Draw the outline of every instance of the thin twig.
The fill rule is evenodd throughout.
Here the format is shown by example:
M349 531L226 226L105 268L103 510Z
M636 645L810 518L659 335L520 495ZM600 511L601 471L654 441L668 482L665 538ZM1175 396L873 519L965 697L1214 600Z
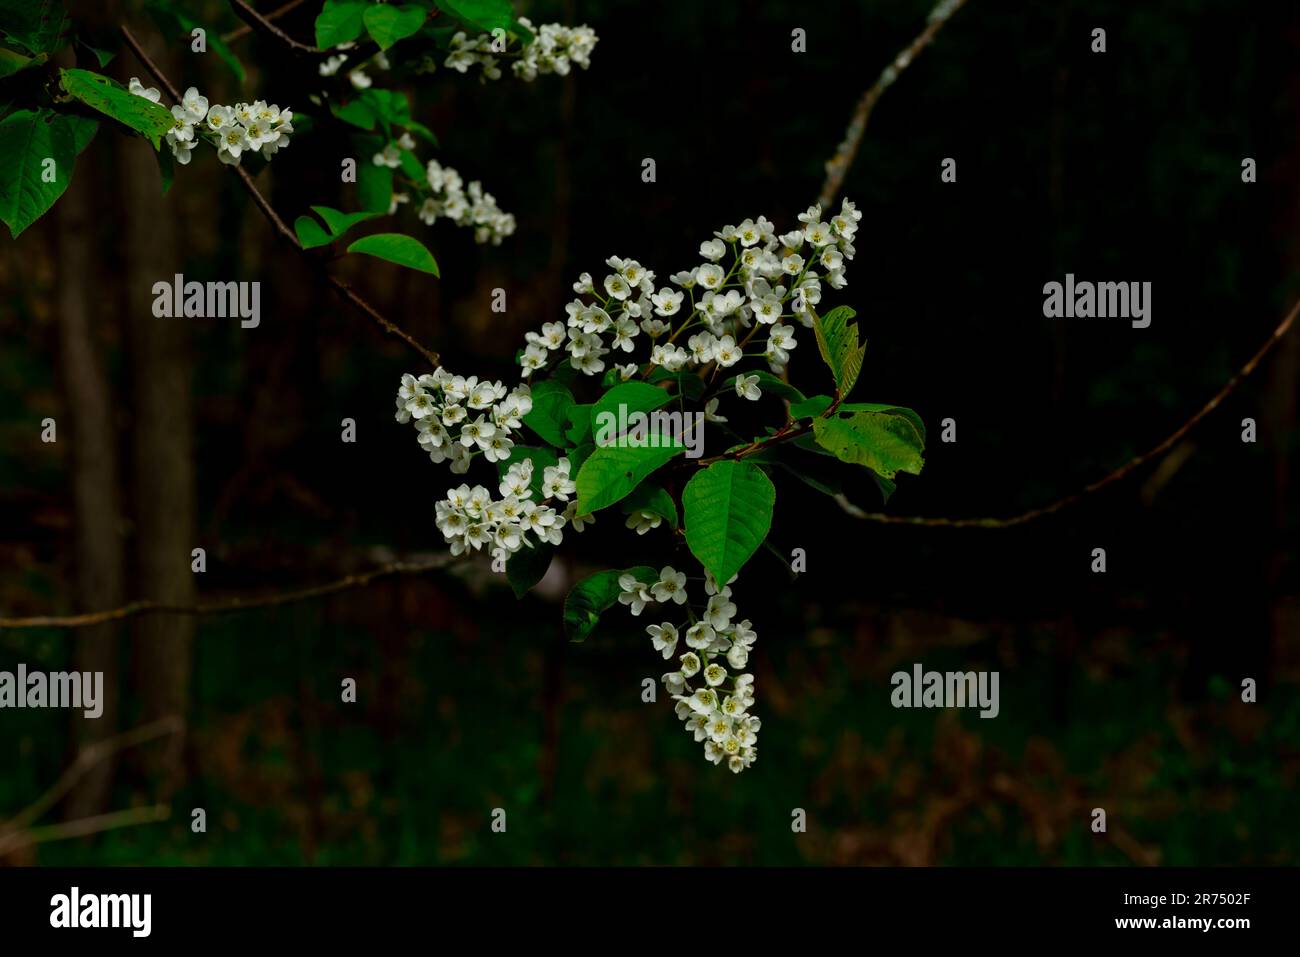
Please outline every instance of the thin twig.
M21 832L41 817L70 791L77 782L93 767L116 753L139 745L156 738L179 733L184 724L179 717L169 716L91 744L82 749L72 763L49 789L12 818L0 824L0 838L12 841L12 832ZM0 845L1 852L5 845Z
M419 354L435 369L441 364L439 355L426 347L382 314L347 283L326 271L323 265L302 246L297 237L257 188L251 175L242 166L233 166L236 175L259 209L271 224L280 238L291 245L311 268L319 273L337 294L381 328L386 333L399 339ZM146 53L127 27L123 26L119 29L125 41L147 72L166 90L173 100L180 102L179 92Z
M291 0L275 10L263 15L263 19L267 21L273 21L290 12L303 4L307 0ZM231 43L252 33L252 27L245 24L225 34L220 38L227 43Z
M272 22L270 18L262 15L243 0L229 0L230 5L238 16L252 29L265 34L279 41L295 53L303 55L316 56L328 55L331 51L297 41L281 28Z
M172 808L168 805L155 805L122 810L14 833L0 847L0 855L4 855L13 848L87 836L93 834L115 829L143 824L155 823L170 818Z
M1167 453L1241 384L1291 328L1300 312L1299 298L1263 344L1240 369L1195 413L1166 438L1146 452L1135 457L1110 473L1075 492L1044 506L1007 518L933 518L864 512L840 496L839 501L843 509L855 518L876 523L937 527L967 527L1000 528L1016 526L1053 514L1110 485L1119 481L1150 461Z
M444 568L457 560L448 553L425 562L392 562L363 573L351 574L329 583L253 597L237 596L222 600L187 605L141 600L113 609L66 616L42 616L0 619L0 630L54 627L84 627L146 614L164 613L197 616L210 616L295 603L365 586L381 578L410 575L417 575Z
M839 193L848 170L857 154L871 113L882 94L915 59L953 15L965 4L966 0L940 0L929 15L926 28L885 68L875 82L860 98L851 117L845 136L834 155L826 164L826 178L818 200L824 210L828 208Z

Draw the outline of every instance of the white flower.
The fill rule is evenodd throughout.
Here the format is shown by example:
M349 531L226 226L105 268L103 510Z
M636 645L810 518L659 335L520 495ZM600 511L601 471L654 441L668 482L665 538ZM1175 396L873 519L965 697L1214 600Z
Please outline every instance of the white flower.
M659 579L652 588L652 593L656 601L663 603L671 601L681 605L687 601L686 587L686 573L678 572L670 566L665 566L660 573Z
M185 92L179 105L183 111L187 120L191 123L197 123L203 120L208 113L209 105L207 98L202 96L196 88L191 85ZM173 115L177 108L173 107Z
M684 298L684 294L668 287L664 287L650 297L655 309L656 314L666 317L674 315L679 311Z
M132 76L129 80L128 87L129 92L155 103L160 102L161 92L156 88L146 88L137 77Z
M724 595L714 595L709 600L705 613L704 620L715 629L720 630L726 629L737 610L737 606Z
M625 524L627 528L635 530L638 535L644 535L649 531L660 526L662 519L661 515L645 510L637 510L628 516Z
M759 379L758 375L747 375L741 374L736 377L735 382L735 391L738 396L750 400L757 400L761 395L761 391L758 385Z
M736 364L742 358L742 354L734 338L730 335L723 335L717 342L714 352L714 359L720 367L726 368Z
M691 626L686 632L685 641L688 646L695 649L706 649L711 646L716 637L716 633L709 623L702 621Z
M635 616L639 616L644 607L653 600L648 588L631 574L622 574L618 581L621 590L618 601L629 606L631 613Z
M678 639L677 629L670 623L665 622L658 625L651 625L647 627L647 632L651 637L654 650L661 651L664 659L672 657L676 647Z
M720 239L711 239L702 243L699 248L699 255L703 258L715 263L724 257L726 250L726 246Z

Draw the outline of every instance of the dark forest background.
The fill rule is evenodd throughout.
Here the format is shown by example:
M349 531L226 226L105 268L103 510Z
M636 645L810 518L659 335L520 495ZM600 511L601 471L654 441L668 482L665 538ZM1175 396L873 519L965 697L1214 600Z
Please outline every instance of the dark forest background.
M1300 337L1293 332L1246 383L1158 463L1058 514L1015 528L928 528L862 523L797 483L780 486L774 546L807 549L809 573L796 579L761 552L737 586L737 604L756 625L761 757L739 778L706 764L665 701L642 705L639 681L662 670L639 624L617 613L584 645L567 645L560 630L559 585L603 564L689 562L604 517L547 589L519 601L483 565L388 581L316 601L220 617L146 616L84 630L0 631L0 667L104 667L121 693L109 720L73 723L63 711L0 714L0 820L37 798L86 742L174 712L186 731L98 765L41 823L163 802L170 820L12 850L4 863L347 864L440 863L1295 864L1300 851L1293 796L1300 759L1300 570L1297 566L1297 403ZM971 0L880 102L843 191L865 213L842 301L856 308L868 343L860 397L915 407L931 430L924 474L904 479L886 511L923 516L1009 516L1075 491L1153 445L1198 409L1258 347L1300 291L1300 7L1273 3ZM163 198L149 146L102 129L56 210L20 239L0 242L0 615L19 616L104 608L142 597L188 602L295 587L442 550L432 504L453 482L392 419L393 393L416 358L349 311L281 244L226 169L201 150ZM351 257L335 267L457 372L506 378L524 332L562 315L573 280L615 255L634 257L663 276L691 265L711 231L761 213L784 228L814 199L857 97L923 25L931 2L521 3L535 22L589 23L601 37L587 73L488 84L441 69L412 92L417 115L440 136L439 160L483 181L520 227L501 247L476 247L465 229L410 223L439 258L441 280ZM224 102L262 97L307 111L312 78L260 36L235 42L251 76L242 92L218 60L167 37L129 4L72 4L74 17L130 22L174 82ZM316 203L355 208L336 180L347 139L323 122L276 157L257 182L287 221ZM928 668L1000 671L1001 715L892 709L888 675L919 660ZM262 323L154 320L151 284L171 276L262 281ZM1069 271L1081 279L1153 282L1153 323L1043 319L1041 286ZM195 19L223 32L239 24L216 0L194 3ZM796 384L822 376L806 334L791 369ZM314 3L281 21L309 40ZM145 74L126 50L107 69L120 78ZM340 679L358 679L358 704L339 702ZM341 418L357 419L358 443L339 442ZM58 419L59 442L40 443L43 417ZM808 30L808 53L790 53L792 28ZM491 808L507 809L508 833L490 832ZM207 548L208 572L190 574L194 546ZM1107 809L1108 833L1090 831L1091 808ZM1259 703L1238 700L1246 677L1259 681ZM207 810L208 833L190 833L193 807ZM492 288L508 290L508 313L490 311ZM1243 417L1259 421L1259 442L1241 442ZM942 158L957 159L957 183L940 183ZM795 807L808 810L808 834L790 833ZM937 441L945 417L957 420L958 442ZM1107 549L1107 574L1089 571L1094 547ZM1258 183L1241 182L1242 158L1258 161ZM1107 30L1107 53L1089 51L1093 28ZM641 182L642 158L656 159L657 183ZM857 502L879 511L879 495L864 484Z

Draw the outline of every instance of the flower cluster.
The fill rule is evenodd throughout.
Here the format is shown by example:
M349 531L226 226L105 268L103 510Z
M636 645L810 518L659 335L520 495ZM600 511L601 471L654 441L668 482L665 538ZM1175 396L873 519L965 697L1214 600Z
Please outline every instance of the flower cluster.
M356 90L365 90L372 86L373 80L365 71L367 66L372 65L379 69L386 70L390 69L390 61L382 50L372 56L357 63L347 71L347 79ZM334 76L349 59L349 54L345 52L336 52L325 59L319 66L319 74L325 77ZM353 40L334 46L335 51L350 51L357 45Z
M619 577L619 601L638 617L649 604L684 605L690 621L679 626L667 621L647 626L653 649L667 660L677 656L679 641L688 649L677 658L678 668L663 675L661 681L676 703L674 711L697 742L703 742L705 758L716 765L724 761L735 774L751 766L757 757L756 741L761 721L749 711L755 703L753 674L743 673L757 636L749 620L736 621L737 610L729 585L720 587L707 571L705 577L707 603L698 616L689 606L685 575L666 565L653 585L644 583L630 573Z
M489 33L471 37L463 32L457 32L450 41L450 52L443 65L464 74L473 66L482 67L481 80L496 80L502 76L499 56L516 57L511 67L516 76L530 82L540 75L549 74L568 75L575 64L586 70L590 64L590 55L599 39L593 30L586 25L571 27L556 23L546 24L536 29L528 18L520 17L518 22L535 34L535 39L517 51L502 48Z
M853 239L862 214L846 199L839 213L824 220L822 208L815 204L798 217L803 227L779 235L765 216L725 228L700 245L701 265L669 276L668 285L656 285L656 275L634 260L611 256L605 263L612 269L598 284L587 272L572 287L579 296L566 305L567 321L553 321L526 335L528 345L519 359L526 377L565 357L573 368L589 376L605 372L608 356L624 380L657 367L673 372L689 367L705 372L731 368L746 357L764 358L773 372L783 371L796 344L793 327L782 320L795 319L808 328L813 325L812 307L821 301L823 283L836 290L845 287L845 263L854 257ZM757 377L740 375L735 380L736 395L752 400L761 396ZM648 366L628 361L640 342L648 344ZM760 351L745 351L761 329L766 337Z
M430 226L440 217L448 218L458 225L473 227L476 241L496 245L515 232L516 222L514 216L501 210L492 194L484 191L479 181L472 181L466 185L458 171L431 159L426 165L424 182L412 182L412 186L424 197L417 209L417 215L422 222ZM390 143L372 157L373 164L395 169L402 166L403 151L411 151L416 145L408 133L402 133L398 139ZM398 205L410 202L409 193L395 191L389 213L395 212Z
M267 160L280 149L289 145L289 137L293 132L292 111L258 100L251 104L238 102L233 106L213 105L193 87L189 87L180 102L172 107L173 127L166 133L166 140L177 162L183 165L190 163L193 146L201 139L205 139L217 148L219 160L227 164L238 164L244 152L260 152ZM159 89L145 87L137 77L131 77L128 86L130 92L156 103L161 99Z
M511 462L499 486L500 499L495 499L487 487L463 485L452 490L436 507L437 523L454 556L487 547L494 558L505 560L522 548L534 545L526 537L531 532L538 543L561 544L563 528L571 522L579 532L590 517L576 517L575 485L567 457L543 468L540 483L536 483L532 458ZM415 422L419 442L435 463L448 462L452 473L463 474L478 455L492 464L510 459L514 444L511 438L533 406L529 386L524 384L508 392L502 383L455 376L440 367L435 373L418 376L403 375L396 399L396 418L399 423ZM540 490L540 502L533 499L536 485ZM554 504L568 505L560 512Z

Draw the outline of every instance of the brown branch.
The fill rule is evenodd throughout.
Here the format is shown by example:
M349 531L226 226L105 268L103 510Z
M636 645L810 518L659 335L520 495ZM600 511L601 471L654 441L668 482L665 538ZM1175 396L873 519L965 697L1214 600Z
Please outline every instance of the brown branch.
M253 597L235 596L227 599L188 605L141 600L114 609L64 616L39 616L20 618L0 619L0 630L54 627L83 627L145 614L165 613L198 616L210 616L295 603L366 586L377 580L388 577L422 574L452 565L456 559L447 553L425 562L392 562L363 573L352 574L324 584Z
M399 339L420 355L435 369L441 364L439 355L426 347L382 314L347 283L327 271L323 265L302 246L297 237L257 188L251 175L241 166L232 166L244 188L281 238L295 249L312 269L320 274L338 295L377 325L387 334ZM119 28L125 41L150 76L166 90L173 100L179 102L181 98L177 90L146 53L127 27Z
M20 812L0 825L0 855L15 843L19 843L15 836L21 833L42 816L72 789L75 784L94 766L117 752L137 746L155 738L178 733L184 724L179 717L169 716L89 745L81 750L73 762L50 788Z
M833 203L841 188L848 170L856 156L872 111L885 90L889 88L957 11L965 4L966 0L940 0L929 15L926 28L885 68L875 82L860 98L851 117L844 139L825 166L827 175L819 197L819 202L824 210Z
M1241 384L1291 328L1300 312L1299 298L1263 344L1250 358L1201 408L1166 438L1146 452L1135 457L1110 473L1073 493L1044 506L1007 518L933 518L910 516L895 516L883 513L867 513L853 505L842 496L838 497L841 507L854 517L870 522L935 527L967 527L1000 528L1016 526L1056 513L1088 496L1121 480L1147 463L1167 453Z
M271 18L262 15L243 0L229 0L230 5L238 16L253 30L260 32L277 40L293 52L302 55L317 56L328 55L331 51L297 41L281 28L272 22ZM276 15L286 11L283 7ZM295 4L289 4L290 10Z
M0 856L18 847L74 838L125 827L158 822L170 818L171 810L170 805L155 805L121 810L15 833L0 846Z
M291 0L277 9L261 16L266 21L273 21L290 12L303 4L307 0ZM222 42L231 43L252 33L252 27L246 24L221 36Z

